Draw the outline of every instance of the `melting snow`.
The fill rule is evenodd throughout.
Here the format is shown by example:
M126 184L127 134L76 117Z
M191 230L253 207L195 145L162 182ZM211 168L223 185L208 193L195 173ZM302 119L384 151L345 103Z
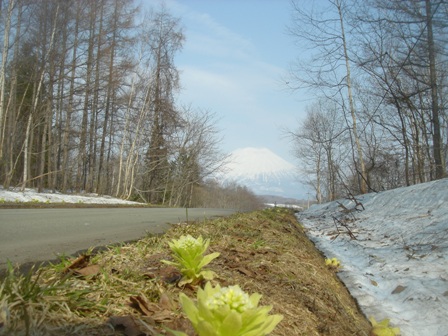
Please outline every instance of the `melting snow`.
M97 194L86 194L82 195L66 194L62 194L58 192L51 192L49 191L38 193L33 189L26 188L23 192L18 189L13 189L5 190L0 185L0 202L6 201L7 202L20 202L63 203L61 202L70 203L101 204L138 204L134 202L119 199L108 196L100 196Z
M413 186L359 196L352 200L347 199L313 206L298 215L299 219L307 229L309 237L328 258L339 258L343 267L338 275L356 299L366 316L372 316L377 320L391 318L391 324L399 327L403 336L448 336L448 178Z

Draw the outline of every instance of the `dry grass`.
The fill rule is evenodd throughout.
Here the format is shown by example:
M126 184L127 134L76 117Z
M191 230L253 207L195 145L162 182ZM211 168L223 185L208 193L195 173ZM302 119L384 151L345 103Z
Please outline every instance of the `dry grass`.
M263 295L261 305L273 305L272 314L282 314L284 318L271 335L285 336L300 335L330 335L334 336L369 335L371 325L359 311L356 304L334 272L326 267L323 257L306 237L303 230L292 212L283 209L273 209L232 216L211 221L176 225L162 237L147 237L135 243L114 247L91 257L87 265L99 265L90 268L82 275L74 269L67 269L71 261L65 260L59 264L42 268L30 278L10 273L0 287L0 335L165 335L164 326L194 335L191 325L181 311L178 301L180 290L194 298L196 287L179 288L175 282L180 278L177 270L163 264L159 260L170 258L170 252L167 242L184 234L212 239L208 253L217 251L222 254L207 267L219 275L214 281L224 286L237 284L248 293L258 292Z

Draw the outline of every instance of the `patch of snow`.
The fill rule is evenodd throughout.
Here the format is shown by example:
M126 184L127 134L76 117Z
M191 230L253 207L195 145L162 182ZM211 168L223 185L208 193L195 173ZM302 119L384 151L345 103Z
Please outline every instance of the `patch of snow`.
M271 208L278 207L285 208L289 208L298 211L302 211L303 209L303 207L295 204L291 204L273 203L265 203L266 206Z
M444 179L403 188L357 196L358 206L354 200L346 199L319 205L313 205L307 210L297 215L300 222L306 227L309 237L328 258L336 257L340 260L343 267L338 274L357 301L367 317L373 316L377 321L389 317L392 324L399 327L403 336L448 336L448 179Z
M6 190L0 185L0 202L28 202L51 203L73 203L96 204L139 204L139 203L115 198L108 196L100 196L96 194L74 195L76 194L62 194L58 192L53 192L47 191L39 193L34 189L27 188L23 191L17 188L11 188Z

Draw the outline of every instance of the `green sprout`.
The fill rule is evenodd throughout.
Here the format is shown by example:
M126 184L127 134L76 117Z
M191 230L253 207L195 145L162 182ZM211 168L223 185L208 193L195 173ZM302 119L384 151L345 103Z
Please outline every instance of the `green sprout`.
M396 327L390 327L389 325L390 321L389 319L385 319L379 322L378 322L372 317L368 318L372 324L373 330L372 328L371 335L374 336L395 336L400 335L400 329Z
M269 334L283 318L283 315L268 315L273 306L258 306L261 295L257 293L250 295L241 290L238 285L221 288L218 284L214 289L208 281L204 289L199 289L197 295L197 305L183 293L180 294L180 300L183 310L187 316L199 336L263 336ZM170 331L176 336L185 336L185 333L177 331Z
M173 253L174 263L173 261L161 260L166 264L178 267L183 276L183 277L179 283L180 285L188 283L197 283L203 280L212 280L215 276L215 272L204 269L202 269L221 254L217 252L213 253L204 256L205 253L210 243L210 239L203 240L202 236L200 236L196 239L190 235L182 236L178 239L174 239L168 243L170 248Z
M333 258L329 259L325 259L325 265L332 269L339 269L341 265L340 261L336 258Z

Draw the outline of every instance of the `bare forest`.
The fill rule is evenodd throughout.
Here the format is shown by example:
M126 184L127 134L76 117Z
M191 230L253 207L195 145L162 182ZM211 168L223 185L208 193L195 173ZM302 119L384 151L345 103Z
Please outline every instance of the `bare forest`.
M425 182L446 177L446 165L448 157L448 72L448 2L443 0L405 0L401 1L379 0L337 0L315 1L307 8L302 1L293 0L291 4L292 19L288 27L288 32L298 47L298 57L291 66L287 82L292 91L306 91L314 102L308 105L306 116L295 129L286 130L294 145L294 152L303 164L304 179L315 192L315 198L318 203L352 195L378 191Z
M2 39L0 74L0 183L6 188L13 187L47 189L64 192L77 192L105 194L121 198L174 206L191 206L208 203L202 198L218 185L212 184L204 185L207 177L222 166L225 158L219 150L220 138L214 113L189 106L179 107L174 103L180 88L179 72L175 64L175 56L181 52L185 37L180 19L172 16L164 6L153 8L139 8L133 0L0 0L0 35ZM226 193L236 193L236 188L224 188Z

